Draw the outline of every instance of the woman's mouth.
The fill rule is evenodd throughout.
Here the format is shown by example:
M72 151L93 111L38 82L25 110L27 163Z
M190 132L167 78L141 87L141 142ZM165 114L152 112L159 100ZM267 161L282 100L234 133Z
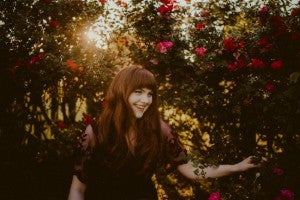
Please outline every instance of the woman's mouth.
M136 106L137 110L141 112L144 112L145 108L144 106Z

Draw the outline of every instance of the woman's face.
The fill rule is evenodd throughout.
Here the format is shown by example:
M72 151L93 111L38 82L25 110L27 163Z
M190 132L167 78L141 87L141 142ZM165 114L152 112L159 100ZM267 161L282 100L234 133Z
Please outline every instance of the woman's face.
M129 96L128 101L131 108L136 118L141 118L146 111L148 109L152 102L152 94L153 94L152 90L151 90L147 88L141 88L133 91Z

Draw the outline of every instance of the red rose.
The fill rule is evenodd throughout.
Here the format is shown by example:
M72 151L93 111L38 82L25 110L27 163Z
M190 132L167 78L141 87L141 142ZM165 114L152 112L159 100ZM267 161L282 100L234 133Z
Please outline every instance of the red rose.
M196 30L200 30L206 27L206 24L204 23L200 23L196 24L196 28L195 26Z
M236 66L240 68L242 68L246 67L247 63L245 59L241 58L238 58L235 63Z
M267 6L263 6L259 12L260 15L264 15L267 14L268 10L268 7Z
M88 125L92 123L93 121L93 120L92 116L87 114L83 113L83 121L85 125Z
M78 67L78 63L77 65L73 60L67 60L66 65L67 63L67 65L73 72L77 71Z
M235 64L229 63L227 64L227 68L229 71L233 71L238 68L237 67Z
M283 25L284 23L281 16L277 15L271 17L270 22L273 26L278 27L284 26Z
M295 41L299 39L299 34L296 32L291 32L289 36L289 38L291 41Z
M168 4L172 4L173 2L173 0L161 0L161 3L168 5Z
M30 62L29 60L29 65L33 65L35 63L44 59L44 55L38 55L40 56L35 56L31 57Z
M283 61L281 60L277 60L271 63L271 68L275 70L279 70L280 69L283 67Z
M270 82L267 82L265 86L265 89L270 92L272 92L276 89L275 85Z
M251 60L251 64L253 68L264 68L265 66L265 64L262 60L254 58L252 59Z
M300 15L300 8L295 8L297 9L293 9L291 13L291 16L295 17Z
M283 174L282 168L281 170L279 167L275 167L273 170L273 173L279 176L282 176Z
M160 5L162 6L158 7L158 12L162 15L164 15L172 11L173 7L173 5L166 6L164 5Z
M58 121L57 124L56 124L58 128L62 130L66 128L66 124L62 121Z
M244 48L245 46L244 42L242 41L241 40L238 44L239 49L240 48Z
M264 38L260 40L257 42L258 47L259 46L266 46L268 43L266 39Z
M257 42L258 47L259 46L261 46L267 48L265 49L269 49L273 46L270 44L269 44L266 38L264 38L260 40Z
M55 20L51 20L49 23L49 25L55 28L59 28L61 25L59 21Z
M230 51L234 51L237 47L237 45L233 42L233 38L231 37L228 38L223 41L224 50L225 49Z

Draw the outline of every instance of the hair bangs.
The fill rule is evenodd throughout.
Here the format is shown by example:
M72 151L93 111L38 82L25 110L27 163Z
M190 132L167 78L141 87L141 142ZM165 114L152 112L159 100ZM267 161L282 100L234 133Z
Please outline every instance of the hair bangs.
M131 92L136 89L141 88L146 88L151 89L154 93L156 90L156 88L157 84L155 78L152 73L149 72L144 69L139 69L141 70L137 70L136 73L133 73L132 81L133 79L132 86L132 90Z

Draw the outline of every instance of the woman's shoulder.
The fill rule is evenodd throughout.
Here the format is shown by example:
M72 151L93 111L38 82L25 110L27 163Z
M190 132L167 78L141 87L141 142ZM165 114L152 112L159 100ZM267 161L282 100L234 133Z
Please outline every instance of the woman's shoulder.
M172 130L169 124L162 119L160 119L160 125L162 134L168 138L166 139L170 139L174 137L172 133Z
M82 136L82 145L84 149L86 149L90 147L95 147L96 143L96 136L94 132L94 128L93 128L92 124L88 124L86 127L84 132Z

